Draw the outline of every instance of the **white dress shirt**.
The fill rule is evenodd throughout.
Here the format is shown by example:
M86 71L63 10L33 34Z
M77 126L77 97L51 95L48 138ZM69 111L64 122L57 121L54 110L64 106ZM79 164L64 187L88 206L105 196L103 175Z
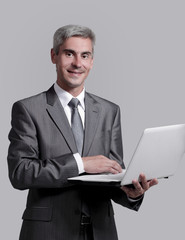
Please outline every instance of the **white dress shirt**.
M72 110L69 106L68 104L71 100L73 97L70 93L64 90L56 83L54 85L54 89L64 109L64 111L66 115L70 125L71 127L71 116ZM84 128L85 116L85 104L84 100L85 96L85 91L83 88L83 90L76 98L79 100L80 104L78 105L78 109L82 122ZM82 159L79 153L78 153L73 154L73 155L77 163L78 169L80 174L84 172L84 167Z

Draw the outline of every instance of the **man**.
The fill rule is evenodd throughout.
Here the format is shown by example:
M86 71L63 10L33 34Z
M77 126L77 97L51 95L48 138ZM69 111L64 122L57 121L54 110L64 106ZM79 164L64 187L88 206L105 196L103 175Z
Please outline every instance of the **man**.
M133 180L133 188L124 187L120 188L89 187L69 184L67 178L84 173L98 173L109 172L115 174L121 172L124 167L123 160L120 115L120 111L118 106L106 100L86 92L84 88L84 82L93 65L93 58L95 38L94 33L88 28L75 25L68 25L57 30L54 36L54 44L51 53L51 60L56 65L57 79L56 83L47 91L37 95L17 102L13 105L12 114L12 128L9 134L10 144L8 155L9 176L13 186L18 189L29 189L26 209L23 215L23 223L19 240L76 240L80 239L109 240L116 240L117 236L111 199L117 203L133 210L138 210L143 198L144 192L157 183L156 179L147 182L144 175L140 175L141 185L137 180Z

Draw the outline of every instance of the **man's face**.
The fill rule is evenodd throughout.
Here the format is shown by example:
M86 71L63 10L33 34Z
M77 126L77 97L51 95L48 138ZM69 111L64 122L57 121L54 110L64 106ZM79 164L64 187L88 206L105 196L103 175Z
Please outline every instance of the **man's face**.
M90 39L88 38L74 37L70 37L72 38L67 39L60 47L58 56L54 52L52 48L51 53L51 58L53 63L56 64L57 74L57 82L64 90L69 91L73 90L74 89L78 90L79 94L82 90L84 85L84 81L88 75L91 68L92 68L93 64L92 47L92 43Z

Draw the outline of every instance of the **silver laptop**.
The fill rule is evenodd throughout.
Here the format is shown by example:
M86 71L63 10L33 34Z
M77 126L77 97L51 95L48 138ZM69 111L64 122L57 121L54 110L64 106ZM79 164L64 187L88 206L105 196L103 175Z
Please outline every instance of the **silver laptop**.
M114 186L126 185L131 184L133 179L138 179L140 173L144 173L148 181L149 180L155 178L166 178L170 176L174 175L177 168L181 159L182 159L185 152L185 124L175 125L167 126L152 128L145 129L138 144L131 160L127 168L123 169L122 173L116 174L96 174L79 176L67 179L69 182L77 184L105 185L110 186Z

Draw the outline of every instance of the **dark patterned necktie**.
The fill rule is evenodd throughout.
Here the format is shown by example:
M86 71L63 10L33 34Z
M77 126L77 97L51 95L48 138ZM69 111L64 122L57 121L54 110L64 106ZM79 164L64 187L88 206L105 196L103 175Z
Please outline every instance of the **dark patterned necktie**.
M72 99L68 104L71 108L72 109L71 122L71 126L72 130L75 140L77 148L79 154L82 155L83 143L83 138L84 134L82 122L81 118L79 114L78 109L79 100L76 98L72 98Z

